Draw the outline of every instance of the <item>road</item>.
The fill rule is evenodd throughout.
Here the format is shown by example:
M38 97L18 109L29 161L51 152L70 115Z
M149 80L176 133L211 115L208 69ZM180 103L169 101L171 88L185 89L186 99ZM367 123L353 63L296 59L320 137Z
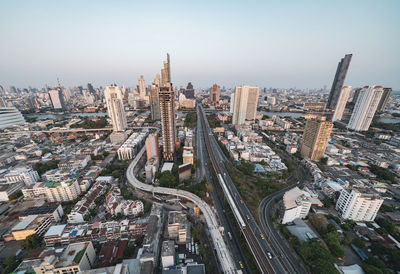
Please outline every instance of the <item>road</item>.
M208 160L206 148L204 142L203 129L201 125L201 119L200 121L201 114L199 106L197 106L197 132L196 136L197 150L197 157L200 161L201 166L197 168L197 174L203 173L208 183L209 183L213 186L211 194L214 203L214 207L216 211L220 221L220 225L224 227L224 237L229 247L235 262L237 268L240 268L239 261L241 261L244 267L243 272L247 274L249 268L246 262L239 246L240 246L238 241L233 233L232 224L228 219L225 211L222 205L221 200L214 184L219 183L214 181L211 170L208 167ZM232 236L232 241L228 235L228 231ZM204 176L202 174L201 178Z
M146 192L155 193L166 195L172 195L188 199L199 207L205 218L214 246L215 251L218 257L218 260L224 273L237 273L237 271L232 257L219 230L219 225L216 217L210 206L196 195L192 193L183 190L160 187L155 187L151 185L140 182L135 176L134 169L146 150L144 146L130 164L127 170L126 175L127 180L133 187Z
M263 233L249 210L243 201L241 196L225 168L224 163L228 161L214 138L205 115L204 111L200 105L202 119L206 129L204 133L206 139L207 137L211 146L209 150L210 159L215 158L217 167L214 166L221 174L234 201L245 221L247 226L243 232L252 253L257 263L260 270L264 273L294 273L297 272L289 267L289 269L284 268L277 256L274 256L271 248L265 238L263 239L261 235ZM272 259L268 259L268 252L272 253Z
M274 248L275 252L280 255L282 260L285 265L291 265L295 269L297 273L307 273L302 264L298 260L293 253L285 239L282 239L277 230L271 217L271 213L276 200L280 200L286 191L296 186L297 184L288 187L272 194L264 198L260 204L259 216L263 229L268 236L269 234L269 239ZM299 184L303 183L305 177L303 168L300 165L299 169L301 176L300 181L297 183Z

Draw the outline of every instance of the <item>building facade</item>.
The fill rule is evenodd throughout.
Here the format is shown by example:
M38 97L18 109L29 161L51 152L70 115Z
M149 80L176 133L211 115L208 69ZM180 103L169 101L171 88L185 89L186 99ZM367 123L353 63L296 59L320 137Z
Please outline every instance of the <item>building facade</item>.
M23 125L25 123L25 119L21 113L17 108L13 107L0 107L0 129L2 129L10 127L14 127L19 125Z
M123 95L119 87L115 86L107 86L104 91L105 101L106 99L107 110L112 122L114 132L123 132L127 127L127 122L123 104Z
M311 119L307 120L305 129L303 135L301 146L301 156L306 159L311 159L309 160L317 161L321 159L324 155L328 142L330 138L330 134L333 127L333 123L329 121L325 121L325 117L320 117L316 119Z
M374 193L364 192L365 190L360 191L355 189L345 189L341 191L341 192L338 200L336 204L336 210L341 214L342 218L346 219L350 219L356 221L365 221L369 222L374 221L379 209L383 202L383 199L378 195Z
M254 121L256 116L258 101L259 91L259 87L245 86L236 87L235 94L233 100L230 104L233 104L233 113L232 124L237 125L243 124L247 121Z
M172 88L172 84L170 84L169 87L161 87L159 95L161 117L162 131L163 153L163 157L165 161L174 161L175 149L176 135L175 106L174 97L175 99L175 94Z
M297 187L295 187L284 194L283 198L284 214L282 220L282 224L287 224L285 223L293 222L294 219L299 218L304 219L308 214L312 203L311 201L311 197L309 193L301 190Z
M380 101L377 108L377 112L381 113L384 112L385 109L389 100L390 96L392 92L392 88L383 88L383 93Z
M360 92L352 114L349 122L347 128L352 130L359 131L367 131L372 121L375 114L383 93L383 89L382 86L365 86Z
M158 137L156 133L153 133L149 135L146 140L146 151L147 159L154 157L158 159L160 159L159 147L157 146L159 145L158 141Z
M331 89L328 100L327 107L329 109L335 110L340 94L342 90L343 86L347 73L352 58L352 54L346 54L344 58L342 58L338 65L334 80Z
M59 110L63 110L65 109L65 105L63 93L62 93L61 89L54 89L49 91L49 97L51 102L54 109Z
M351 86L344 86L342 89L338 99L338 101L336 105L332 119L332 121L339 121L342 119L343 113L345 109L350 93L351 89Z
M210 92L210 101L214 104L218 103L220 99L220 87L216 84L214 84L211 89Z
M151 116L152 120L160 120L161 118L160 110L159 93L159 84L152 84L150 90L150 100Z
M138 90L140 98L144 100L146 97L146 86L145 81L143 77L144 76L140 76L140 78L138 80Z

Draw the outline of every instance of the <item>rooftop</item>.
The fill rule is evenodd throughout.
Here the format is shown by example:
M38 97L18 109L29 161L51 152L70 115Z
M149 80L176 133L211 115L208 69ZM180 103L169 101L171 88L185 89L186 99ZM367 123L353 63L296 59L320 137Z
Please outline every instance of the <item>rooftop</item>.
M51 226L44 236L46 237L51 236L61 236L66 226L65 224L61 225L55 225Z
M67 267L72 265L79 264L86 249L90 242L77 242L79 243L75 243L68 245L68 246L64 251L56 265L56 268Z

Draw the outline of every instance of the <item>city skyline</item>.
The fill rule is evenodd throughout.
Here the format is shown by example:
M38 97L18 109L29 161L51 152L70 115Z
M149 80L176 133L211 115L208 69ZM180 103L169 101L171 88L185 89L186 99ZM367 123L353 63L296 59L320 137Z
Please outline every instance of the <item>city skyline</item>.
M352 53L353 58L345 84L355 87L373 84L392 87L395 91L400 89L400 83L396 74L399 68L400 61L396 51L400 44L399 31L394 27L400 23L395 14L399 4L395 1L351 3L339 2L322 4L310 1L303 3L280 4L250 2L246 3L197 3L183 4L178 2L166 3L129 4L118 2L111 4L100 2L95 6L81 3L55 5L46 1L39 5L27 2L17 3L8 2L0 4L3 39L8 42L0 44L0 51L4 54L0 70L2 77L0 85L7 87L12 85L20 87L54 85L58 76L66 87L90 82L97 86L104 86L115 83L127 86L135 86L140 75L144 75L146 82L150 83L157 71L160 59L168 52L173 60L171 66L175 86L185 86L190 80L196 88L209 89L214 82L222 86L232 87L244 84L271 87L320 88L331 85L337 62L344 54ZM369 12L379 16L377 20L357 20ZM161 12L167 11L171 18L161 30L161 23L165 23ZM151 14L151 20L144 20L144 14ZM12 17L17 11L19 15L17 20ZM180 41L190 41L190 47ZM108 15L113 12L119 16L113 17ZM58 16L61 10L66 16Z

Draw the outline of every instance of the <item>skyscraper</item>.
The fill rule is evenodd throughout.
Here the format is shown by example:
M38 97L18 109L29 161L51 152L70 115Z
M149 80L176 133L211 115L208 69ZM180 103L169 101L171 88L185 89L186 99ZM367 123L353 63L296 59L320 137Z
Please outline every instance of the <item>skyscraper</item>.
M147 137L145 145L146 145L146 149L147 159L149 159L153 157L156 157L158 161L160 158L158 143L158 137L156 133L152 133Z
M338 101L336 105L332 119L332 121L337 121L341 120L350 94L351 86L344 86L339 96Z
M143 74L138 80L138 89L139 95L141 99L145 99L146 95L146 88L145 81L143 77Z
M220 87L216 84L214 84L211 89L210 92L210 101L214 104L215 104L219 101L220 97Z
M374 116L383 93L383 89L382 86L365 86L360 92L348 125L347 124L347 128L357 131L366 131L368 130Z
M159 120L161 119L160 112L159 90L160 88L158 85L154 84L152 84L150 90L150 100L151 116L152 120Z
M350 63L352 56L352 54L346 54L344 58L342 58L338 65L334 80L332 86L329 96L327 106L328 109L334 110L338 101L346 76Z
M167 60L163 62L163 67L161 70L161 86L166 87L164 86L168 86L168 83L171 83L171 79L170 64L170 57L168 53L167 54Z
M392 88L383 88L383 93L380 101L377 108L377 112L382 113L380 112L384 112L385 109L389 100L390 96L392 92Z
M317 161L321 159L324 155L328 142L330 138L330 134L333 127L333 123L325 120L323 116L316 119L310 119L306 121L306 126L304 131L302 140L301 145L301 150L300 152L302 157L310 160Z
M162 129L163 155L164 161L174 161L175 148L176 136L175 113L175 105L174 100L175 96L174 92L172 88L172 84L169 84L169 87L165 86L160 88L159 95L160 105L161 119Z
M107 106L107 110L110 117L112 121L113 129L116 132L123 132L127 127L127 122L126 115L124 110L123 101L123 96L121 90L116 86L109 86L104 89L104 94Z
M354 103L356 103L359 95L362 89L363 88L355 88L354 91L352 101Z
M54 109L59 110L63 110L65 109L65 105L64 98L62 93L61 88L57 88L59 89L54 89L49 91L49 94L50 100Z
M259 87L245 86L236 87L233 103L231 100L231 104L233 104L233 113L232 124L237 125L243 124L247 121L251 121L255 120L256 113L257 109L259 92Z
M194 88L191 82L189 82L187 86L186 90L184 90L184 94L187 99L195 99L194 92Z

